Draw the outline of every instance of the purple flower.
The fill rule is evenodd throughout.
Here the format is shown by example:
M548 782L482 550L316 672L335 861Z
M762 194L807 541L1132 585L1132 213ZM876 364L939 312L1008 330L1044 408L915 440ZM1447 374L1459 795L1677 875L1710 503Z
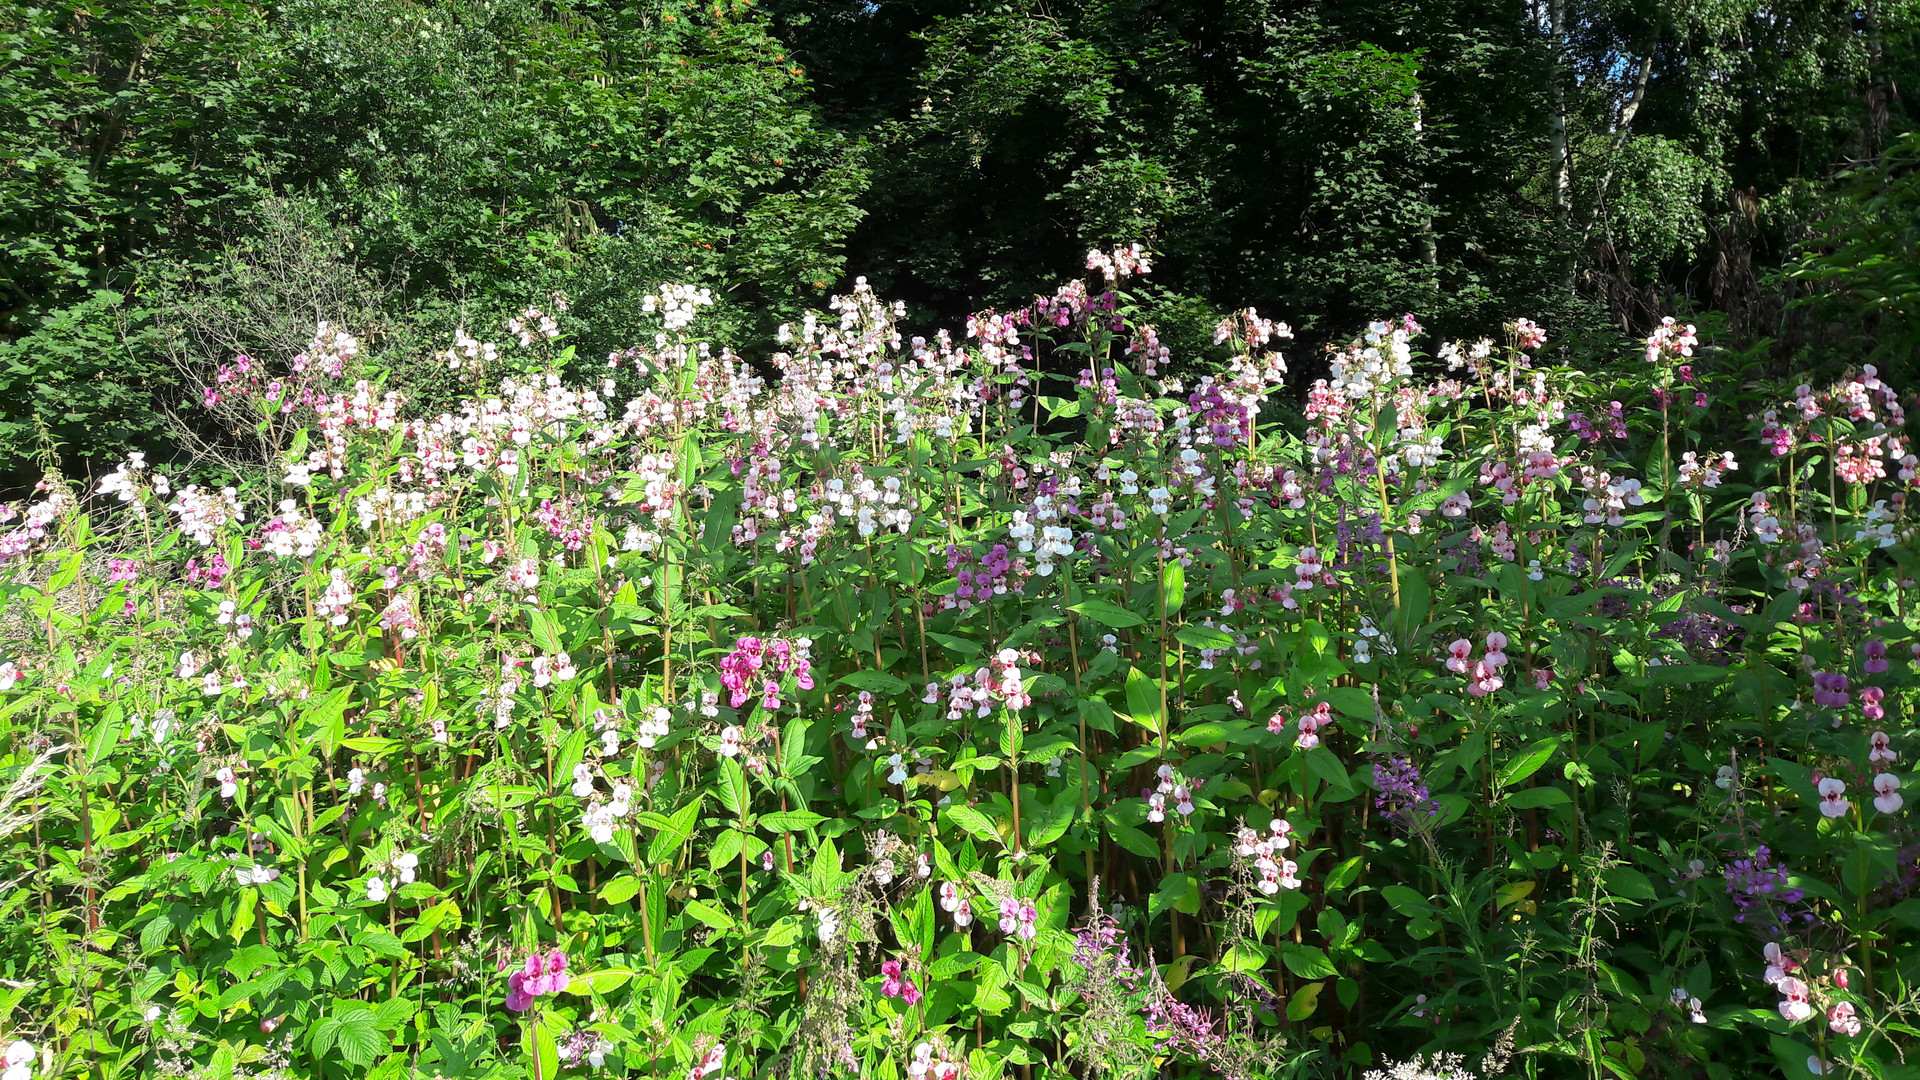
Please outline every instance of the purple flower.
M1773 864L1769 846L1759 845L1749 857L1731 861L1723 871L1727 892L1732 898L1736 910L1735 921L1753 926L1766 936L1776 936L1785 930L1786 924L1795 921L1813 922L1812 912L1789 910L1804 899L1804 891L1789 886L1789 873L1786 867Z
M1440 807L1432 798L1417 766L1407 757L1396 754L1374 760L1374 784L1378 792L1374 805L1408 827L1416 826L1438 815Z
M1889 668L1887 657L1887 650L1885 644L1879 641L1868 641L1863 646L1863 671L1869 674L1877 674L1886 672Z

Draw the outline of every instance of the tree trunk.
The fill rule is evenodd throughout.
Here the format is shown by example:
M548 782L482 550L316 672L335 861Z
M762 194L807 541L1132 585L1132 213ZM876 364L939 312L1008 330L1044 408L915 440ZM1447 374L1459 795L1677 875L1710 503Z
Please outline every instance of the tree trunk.
M1548 121L1551 164L1552 206L1559 244L1563 246L1562 288L1570 292L1573 285L1573 253L1568 242L1570 203L1570 170L1565 59L1566 35L1566 0L1548 0L1548 31L1550 47L1549 86L1551 107Z

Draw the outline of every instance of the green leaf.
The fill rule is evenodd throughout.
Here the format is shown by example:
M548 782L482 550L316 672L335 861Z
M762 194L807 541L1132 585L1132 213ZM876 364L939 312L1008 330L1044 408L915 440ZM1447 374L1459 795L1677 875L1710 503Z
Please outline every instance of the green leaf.
M744 770L738 761L732 757L719 758L716 793L725 809L738 816L746 814L750 801L750 794Z
M1513 791L1505 795L1502 801L1511 809L1539 809L1571 804L1572 799L1570 793L1563 788L1551 786L1543 786Z
M812 828L827 820L825 816L812 811L803 810L772 811L758 816L757 823L762 827L774 832L792 832Z
M686 913L707 926L723 931L731 931L735 924L733 917L716 906L700 899L688 900L685 906Z
M1172 909L1187 913L1198 912L1199 898L1198 884L1190 874L1176 872L1165 877L1156 893L1149 899L1149 920L1154 919L1162 912Z
M1317 746L1305 751L1305 761L1309 772L1325 781L1333 793L1345 799L1356 793L1350 777L1340 759L1324 746Z
M1158 681L1137 667L1129 667L1126 683L1128 706L1134 722L1158 735L1165 732L1165 721L1161 709L1161 691Z
M1320 694L1332 707L1343 715L1357 720L1372 721L1375 717L1376 709L1372 695L1368 690L1358 687L1335 687L1328 689Z
M348 1014L341 1018L333 1037L342 1057L350 1064L363 1068L370 1066L391 1048L389 1036L379 1030L374 1012L370 1010L360 1010Z
M1557 737L1540 740L1508 762L1498 773L1497 784L1502 788L1511 787L1525 780L1544 766L1559 746L1561 740Z
M1099 600L1089 600L1072 606L1070 609L1105 627L1115 630L1130 629L1146 625L1144 619L1114 604Z
M1301 986L1289 996L1286 1008L1288 1019L1293 1022L1299 1022L1308 1019L1317 1009L1319 998L1326 984L1317 981Z
M1185 578L1183 565L1177 560L1165 565L1162 575L1160 596L1162 600L1165 615L1169 618L1180 610L1185 598Z
M960 805L952 805L942 810L941 819L950 821L977 838L995 843L1004 843L994 822L989 816L972 806Z
M611 905L620 905L625 904L638 894L642 886L641 880L631 875L624 875L608 881L601 887L598 894L601 901Z
M1396 912L1410 916L1427 913L1435 910L1424 895L1406 886L1394 884L1381 888L1381 895Z
M1191 648L1218 650L1233 648L1237 642L1233 636L1217 628L1199 625L1188 625L1177 629L1174 636L1177 640Z
M608 993L627 983L636 974L632 969L623 967L613 967L574 977L571 981L569 989L576 993Z
M864 670L852 673L840 679L838 683L860 690L867 690L877 695L902 693L908 689L907 683L893 676L878 671Z
M1608 891L1616 895L1638 900L1656 900L1658 894L1650 879L1639 870L1626 866L1618 866L1605 871L1602 878L1607 887Z

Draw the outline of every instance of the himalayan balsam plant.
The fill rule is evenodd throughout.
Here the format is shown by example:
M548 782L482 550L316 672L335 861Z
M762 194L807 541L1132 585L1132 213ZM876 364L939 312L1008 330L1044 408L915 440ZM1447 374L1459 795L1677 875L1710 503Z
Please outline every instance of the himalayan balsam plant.
M1138 246L1089 255L1090 277L952 332L912 336L865 284L781 332L778 353L746 359L700 336L707 291L660 285L638 345L590 364L567 347L564 297L525 310L495 343L464 336L438 358L472 395L434 415L389 389L347 328L322 324L303 354L222 362L203 388L209 422L255 432L272 455L227 485L131 459L85 490L57 474L0 515L0 684L6 1080L79 1076L875 1078L1914 1076L1920 870L1903 784L1919 648L1905 399L1869 367L1834 385L1748 386L1694 328L1669 319L1606 371L1557 366L1550 330L1521 317L1490 340L1429 342L1413 316L1375 323L1315 362L1326 377L1286 389L1288 326L1248 309L1219 323L1216 360L1175 356L1140 315L1151 261ZM1277 398L1304 393L1304 421L1289 427Z

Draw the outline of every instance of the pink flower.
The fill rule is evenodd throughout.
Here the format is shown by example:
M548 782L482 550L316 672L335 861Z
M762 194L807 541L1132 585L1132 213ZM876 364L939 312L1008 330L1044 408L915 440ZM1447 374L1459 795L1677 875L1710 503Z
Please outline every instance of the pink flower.
M1832 1032L1852 1037L1860 1034L1862 1025L1855 1012L1855 1008L1851 1003L1842 1001L1832 1006L1828 1013L1829 1026Z
M1806 984L1796 977L1785 976L1775 984L1776 988L1783 996L1777 1007L1782 1017L1793 1023L1803 1022L1811 1017L1813 1011L1810 1002L1810 995Z
M1002 901L1000 905L1000 918L999 927L1002 934L1014 935L1019 929L1021 906L1017 900L1009 898Z
M1018 935L1022 940L1031 941L1037 937L1037 911L1031 903L1022 903L1019 908L1018 915Z
M1850 809L1850 801L1845 798L1846 784L1837 778L1829 777L1819 781L1818 788L1821 802L1820 807L1821 813L1830 818L1843 817Z
M1320 746L1320 740L1317 734L1318 728L1317 719L1311 714L1307 714L1300 717L1298 721L1299 732L1295 744L1302 749L1311 749Z
M1299 718L1297 724L1299 732L1295 744L1304 749L1312 749L1322 744L1317 732L1332 723L1330 704L1324 701L1316 704L1312 710Z
M1763 955L1768 963L1764 976L1765 981L1771 985L1776 984L1791 972L1797 969L1798 965L1796 961L1782 950L1777 942L1769 942L1764 946Z
M1881 773L1874 778L1873 786L1876 796L1873 803L1878 811L1885 814L1897 813L1903 805L1903 799L1898 793L1900 779L1892 773Z
M689 1071L688 1080L702 1080L721 1071L726 1052L724 1044L717 1044L703 1056L702 1060Z
M915 1006L924 996L909 976L904 981L904 987L900 996L904 1004L909 1007Z
M1871 749L1869 756L1869 763L1890 763L1897 760L1898 754L1891 750L1889 737L1885 731L1874 731L1870 738Z
M1475 697L1483 697L1499 690L1504 686L1504 680L1496 674L1496 668L1490 666L1483 660L1475 662L1470 673L1466 692Z
M517 970L508 979L509 990L504 1004L510 1011L523 1012L531 1007L534 997L524 989L525 976Z
M956 927L964 929L971 924L973 918L969 901L959 885L949 881L941 884L939 891L939 901L942 909L952 914Z
M1448 646L1449 658L1446 664L1447 668L1455 673L1464 674L1468 671L1472 664L1472 658L1473 644L1470 640L1462 638L1454 641Z
M511 1011L522 1012L530 1008L536 998L565 991L570 985L571 978L567 970L567 957L563 950L556 950L544 956L537 953L528 956L519 968L509 976L506 1006Z
M1866 719L1877 721L1884 719L1885 712L1881 703L1884 699L1884 689L1873 686L1861 688L1860 695L1862 706L1862 712Z

